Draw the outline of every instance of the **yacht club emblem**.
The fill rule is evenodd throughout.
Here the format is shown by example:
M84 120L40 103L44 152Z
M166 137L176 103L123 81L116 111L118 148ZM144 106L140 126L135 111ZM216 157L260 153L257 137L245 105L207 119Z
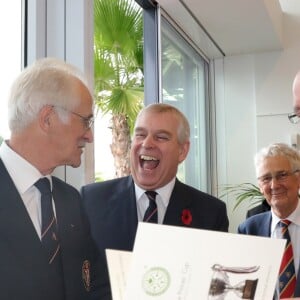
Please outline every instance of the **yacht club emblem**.
M170 275L168 271L164 268L160 267L153 267L146 271L146 272L143 277L142 282L142 287L146 294L153 296L157 296L162 294L166 292L170 285Z

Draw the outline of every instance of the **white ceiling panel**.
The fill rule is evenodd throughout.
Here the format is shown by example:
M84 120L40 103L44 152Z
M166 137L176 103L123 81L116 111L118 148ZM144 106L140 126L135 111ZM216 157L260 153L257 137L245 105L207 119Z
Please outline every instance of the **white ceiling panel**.
M231 55L244 54L256 52L278 50L283 47L282 38L282 12L279 0L183 0L157 0L163 9L178 23L182 26L189 36L196 33L194 29L189 29L189 22L196 22L201 27L203 27L218 48L227 56ZM187 13L190 15L190 20L185 16L182 23L182 15ZM194 32L188 32L189 30Z

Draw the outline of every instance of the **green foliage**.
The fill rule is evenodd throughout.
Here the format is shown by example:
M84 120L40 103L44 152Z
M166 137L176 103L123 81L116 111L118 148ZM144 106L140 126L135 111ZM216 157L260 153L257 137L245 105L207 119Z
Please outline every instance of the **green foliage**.
M96 104L103 113L121 114L126 116L131 131L137 115L142 106L144 96L143 87L144 83L143 78L143 25L142 10L134 1L124 0L94 0L94 62L95 94Z
M243 183L234 185L233 184L225 185L222 189L223 193L224 194L220 195L220 198L227 196L235 197L236 202L233 209L234 211L242 202L246 201L250 202L250 206L255 206L259 204L264 200L264 196L263 195L260 191L259 187L251 183Z
M133 128L136 117L142 106L141 101L144 94L142 89L133 89L135 88L127 89L121 87L115 86L108 95L103 95L96 98L96 104L101 110L105 114L111 112L114 114L122 114L128 117L127 119L130 130Z
M104 175L100 172L97 172L95 175L95 182L101 182L106 180Z

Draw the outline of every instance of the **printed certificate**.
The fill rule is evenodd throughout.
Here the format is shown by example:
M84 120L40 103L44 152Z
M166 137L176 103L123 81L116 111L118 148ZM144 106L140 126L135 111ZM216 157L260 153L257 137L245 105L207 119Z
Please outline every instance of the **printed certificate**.
M106 254L109 272L110 281L112 293L113 300L123 300L125 292L126 282L128 276L131 260L132 253L130 252L115 250L110 249L106 249Z
M120 290L120 286L125 294L118 298L114 296L113 300L163 300L194 300L198 299L205 300L234 300L239 299L272 300L274 293L281 261L285 245L285 240L203 230L164 225L144 223L139 223L133 253L119 253L112 274L122 274L123 280L114 280L112 290Z

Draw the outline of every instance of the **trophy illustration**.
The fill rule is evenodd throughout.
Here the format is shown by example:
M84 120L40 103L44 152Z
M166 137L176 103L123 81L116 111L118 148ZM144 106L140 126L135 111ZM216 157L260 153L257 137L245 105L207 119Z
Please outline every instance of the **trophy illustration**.
M259 266L247 267L227 267L217 264L212 266L213 272L214 270L212 278L209 291L208 300L221 300L226 299L228 294L233 293L239 298L253 300L255 293L257 285L258 279L248 279L241 281L234 285L229 283L229 277L228 273L241 274L252 273L256 272L259 268ZM227 298L230 299L230 296Z

